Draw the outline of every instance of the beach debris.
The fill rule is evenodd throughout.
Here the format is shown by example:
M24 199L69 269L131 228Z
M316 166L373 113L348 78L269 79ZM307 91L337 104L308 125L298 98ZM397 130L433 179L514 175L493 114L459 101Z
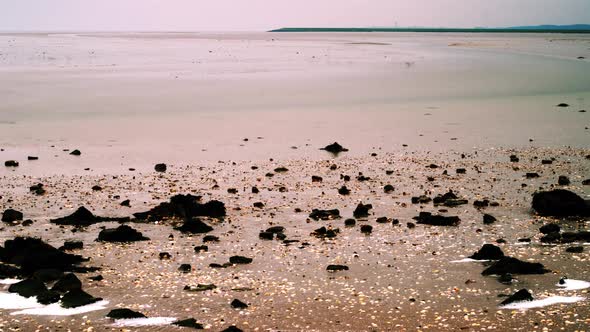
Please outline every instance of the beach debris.
M235 255L237 256L234 256L230 257L229 262L232 264L248 264L252 263L253 260L254 259L243 256Z
M14 160L7 160L9 161L5 161L5 163L4 163L6 167L17 167L19 166L19 162L18 162Z
M12 223L14 222L23 220L24 216L22 212L12 209L8 209L3 212L1 221L7 223Z
M373 208L372 204L363 204L361 201L357 206L353 212L353 216L356 218L361 218L368 217L369 215L369 210Z
M342 152L345 152L350 151L339 144L340 143L335 142L322 148L319 150L324 150L334 154L338 154Z
M149 240L150 239L144 236L138 231L127 225L122 225L116 228L108 228L101 231L98 236L97 241L110 242L118 242L123 243L141 241Z
M145 318L147 317L143 314L139 312L126 308L118 308L110 311L106 316L106 317L111 318L116 320L119 319L126 319L141 318Z
M322 227L320 228L315 230L311 235L312 235L319 238L333 238L337 236L337 235L340 231L339 229L325 228L327 227Z
M166 172L167 168L167 165L164 163L159 163L154 166L154 170L157 172L162 172L160 173Z
M561 108L569 107L570 105L566 103L560 103L555 106L559 107L563 107Z
M195 286L191 286L189 285L185 286L183 290L187 291L196 292L200 292L204 291L213 290L217 288L217 286L213 284L198 284Z
M337 219L341 218L339 209L323 210L317 209L313 209L309 216L312 219L317 221L320 220L330 220Z
M460 222L460 218L457 216L451 216L433 215L429 212L420 212L418 216L412 218L419 224L424 224L436 226L458 226Z
M502 300L501 305L505 305L510 304L515 302L532 301L534 300L531 293L527 290L525 289L521 289L503 301Z
M164 202L148 211L144 212L134 213L134 217L138 220L156 221L168 219L181 219L190 218L196 216L201 216L219 218L226 215L226 211L224 203L216 200L213 200L203 204L199 203L200 196L194 196L189 194L185 195L178 194L170 198L170 202Z
M93 213L83 206L80 206L75 212L70 215L64 217L53 219L52 218L51 223L60 225L83 226L88 226L96 223L105 222L122 222L130 220L128 217L120 218L102 217L94 215Z
M327 271L334 272L341 271L345 271L349 270L349 267L345 265L328 265L326 269Z
M539 215L546 216L564 217L569 216L583 216L590 215L590 204L576 194L570 191L561 189L555 189L557 190L537 192L533 196L532 207Z
M513 257L505 256L500 259L487 268L482 272L482 275L501 275L506 273L515 274L544 274L551 271L545 269L542 263L537 263L525 262Z

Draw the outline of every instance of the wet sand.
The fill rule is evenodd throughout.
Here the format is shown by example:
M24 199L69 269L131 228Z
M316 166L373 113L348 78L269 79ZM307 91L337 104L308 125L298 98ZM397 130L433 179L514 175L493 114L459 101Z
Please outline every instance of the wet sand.
M40 237L57 248L71 239L84 241L84 249L73 252L91 258L88 265L102 268L96 273L78 274L86 292L109 301L106 309L70 316L10 315L16 310L0 310L0 326L8 330L122 330L104 315L112 308L131 308L152 317L193 318L215 332L234 324L244 330L392 331L521 330L586 330L589 325L588 289L564 290L555 285L561 277L590 282L587 243L582 254L566 253L567 245L540 244L539 227L555 219L537 216L531 209L531 196L536 190L564 187L588 199L590 188L581 182L590 177L588 114L578 111L586 108L588 62L571 56L584 53L587 41L565 41L551 53L549 37L493 37L489 41L467 35L449 38L375 35L282 36L229 36L222 44L208 36L126 36L58 37L65 49L75 60L58 64L37 60L23 64L14 63L3 47L1 92L8 102L0 106L2 117L2 160L19 160L19 168L0 168L0 209L15 208L34 221L31 226L3 225L0 243L19 235ZM221 242L208 244L209 252L194 253L194 247L203 243L200 235L187 236L173 229L173 222L129 224L152 240L121 245L95 242L100 229L117 223L101 223L79 230L49 223L83 205L99 216L125 217L151 208L178 193L201 195L204 202L214 199L224 202L228 213L224 220L206 219ZM544 264L551 272L544 275L517 275L513 285L503 285L494 277L481 275L485 262L456 262L474 253L485 243L497 244L507 255ZM193 79L179 83L170 74L184 67L186 40L206 40L198 46L207 58L213 44L233 50L222 54L235 60L218 65L208 57L208 75L197 69L185 72ZM508 295L522 288L528 288L537 300L553 296L581 296L583 301L526 310L500 309L501 294ZM407 226L421 210L461 217L457 227ZM450 189L469 203L455 208L411 203L412 196L444 194ZM153 48L153 40L173 48L162 52L170 58L138 49L137 63L124 63L116 70L96 68L113 61L130 61L126 41ZM285 227L286 238L300 241L290 244L261 240L258 232L276 224ZM324 53L335 45L330 57L317 67L310 55L302 62L285 57L302 49ZM368 218L358 218L354 228L343 225L359 202L374 205ZM113 47L94 64L86 63L89 41ZM340 209L341 219L317 222L308 218L313 209ZM252 263L214 270L209 264L226 262L233 254L254 258ZM588 218L558 220L563 230L587 230ZM334 239L319 239L310 233L323 226L341 229ZM318 149L336 140L351 150L336 156ZM269 65L261 55L273 38L283 46L270 48L276 61ZM188 293L185 285L216 284L216 290ZM29 192L30 185L42 182L47 192L41 197ZM500 206L477 209L472 202L486 198ZM236 310L229 305L235 297L249 304L248 309ZM39 36L2 35L17 44ZM397 54L393 70L376 59ZM326 272L329 264L345 264L349 271ZM181 330L167 325L128 329L147 330ZM168 171L158 174L153 168L156 162L167 162ZM236 74L236 68L247 68L249 58L255 74ZM483 225L483 212L499 219L492 225ZM376 223L378 217L400 220L398 225ZM570 186L557 186L560 174L570 177ZM492 54L476 45L483 42L495 44ZM192 273L176 271L184 262L192 265ZM371 235L359 232L363 223L374 227ZM352 191L348 196L337 193L343 184ZM525 179L527 172L539 172L539 179ZM88 276L102 274L104 281L89 281ZM160 260L159 252L170 252L170 260ZM82 151L81 157L68 155L76 147ZM510 45L520 45L527 53L511 50ZM448 45L466 41L474 43L466 47ZM389 183L395 188L388 194L382 189ZM519 163L509 162L512 154L519 155ZM28 155L40 156L38 161L26 161ZM541 160L555 158L551 165L543 165ZM124 199L130 199L130 207L119 206ZM323 177L323 182L312 182L313 175ZM276 167L287 167L284 173L275 172ZM260 68L271 68L269 78ZM466 174L456 174L458 168L466 168ZM360 172L370 180L358 181ZM565 101L570 107L555 107Z

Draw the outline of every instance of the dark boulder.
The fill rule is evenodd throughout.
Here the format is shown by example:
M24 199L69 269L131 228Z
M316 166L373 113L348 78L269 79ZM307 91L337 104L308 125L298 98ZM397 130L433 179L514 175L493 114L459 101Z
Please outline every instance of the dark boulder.
M557 243L561 242L562 238L561 234L558 232L550 232L552 233L548 233L540 238L540 242L545 243Z
M325 210L313 209L309 216L312 219L317 221L318 220L328 220L337 219L341 218L339 209Z
M23 220L23 213L13 209L8 209L3 212L2 219L1 219L3 222L10 223Z
M63 217L51 220L52 223L60 225L84 226L88 226L93 224L102 222L119 221L128 221L130 218L113 218L96 216L91 212L83 206L80 206L75 212L70 215Z
M220 332L242 332L244 331L234 325L232 325L223 330Z
M167 168L167 165L164 163L159 163L154 166L154 170L157 172L166 172Z
M220 241L219 237L212 235L206 235L208 236L204 236L202 240L204 243L207 242L218 242Z
M232 256L231 258L230 256L229 262L232 264L248 264L252 263L253 259L251 258L246 257L242 256Z
M190 273L192 270L192 268L190 264L188 264L184 263L186 264L181 264L177 270L183 273Z
M539 229L542 234L560 233L561 229L559 225L555 223L551 223L544 225Z
M51 290L60 293L66 293L73 290L80 290L82 289L82 285L81 281L73 274L71 273L64 276L59 280L54 285Z
M127 308L121 308L117 309L114 309L109 312L106 316L106 317L111 318L116 320L119 319L130 319L139 318L143 318L147 317L143 314L139 312L137 312Z
M197 329L204 329L204 326L196 321L196 319L192 318L187 318L189 319L180 320L172 323L172 325L176 325L177 326L190 328Z
M340 143L335 142L332 144L328 145L323 148L319 149L322 150L324 150L334 154L337 154L341 152L345 152L350 151L339 144Z
M283 226L273 226L269 228L265 231L267 232L275 234L282 233L286 230L285 229Z
M35 297L42 294L46 293L48 290L44 283L42 281L34 279L26 279L17 283L10 285L8 289L9 293L16 293L23 297Z
M370 225L361 225L360 231L365 234L371 234L373 229L374 228Z
M412 219L416 220L418 224L424 224L436 226L458 226L460 222L460 218L456 216L447 216L449 217L438 215L433 215L428 212L420 212L418 217L417 216Z
M338 193L341 195L348 195L350 194L350 190L345 186L342 186L342 187L338 189Z
M545 216L554 216L558 217L575 216L585 216L590 215L590 208L587 202L575 193L567 190L557 189L558 190L546 191L533 194L532 207L538 214Z
M81 151L77 149L76 149L72 151L71 150L70 155L79 156L81 155Z
M483 217L483 223L487 225L492 224L498 220L493 216L489 214L484 214Z
M331 272L342 271L349 270L349 267L345 265L328 265L326 269L326 270Z
M8 167L17 167L19 166L19 162L18 162L14 160L7 160L9 161L5 161L5 166Z
M208 252L208 246L204 245L200 245L202 246L196 246L195 245L194 250L196 253L203 252Z
M322 228L316 229L313 233L312 231L312 235L317 237L320 238L333 238L337 236L337 234L341 231L338 229L333 229L324 227L320 227Z
M232 308L241 309L249 308L247 304L243 302L238 299L234 299L231 303Z
M67 293L62 297L61 302L61 306L65 308L73 308L83 306L97 302L102 300L102 298L97 298L81 290L72 290Z
M459 198L452 192L454 191L450 190L448 192L442 195L437 195L433 200L434 205L445 204L446 201L451 200L456 200ZM427 196L420 196L418 201L418 203L428 203L430 199L430 198L426 197ZM420 199L422 197L422 202Z
M199 216L219 218L226 215L226 211L224 203L219 201L213 200L203 204L199 203L200 196L195 196L188 194L186 195L176 195L170 198L170 202L164 202L146 212L134 213L134 217L139 220L158 221L168 219L186 219Z
M44 305L48 305L53 303L57 303L61 299L61 295L57 292L50 290L38 295L37 298L37 302Z
M551 271L545 269L542 263L535 263L525 262L515 258L505 256L491 265L482 272L482 275L501 275L506 273L515 274L544 274Z
M83 242L81 241L65 241L63 246L62 246L58 249L62 251L67 251L74 250L83 249Z
M355 226L356 222L356 220L352 218L348 218L350 219L346 219L344 223L345 223L345 226L350 227Z
M494 245L490 244L484 244L477 252L470 256L468 257L477 260L498 260L504 257L504 254L502 250L498 247Z
M559 176L558 179L558 185L565 186L570 185L571 181L570 180L567 176Z
M510 157L510 161L513 162L519 162L519 158L515 155L511 155Z
M353 212L353 216L356 218L361 218L368 217L369 215L369 210L373 208L374 207L370 204L363 204L361 201L357 206Z
M507 305L511 303L518 302L529 301L533 301L533 297L529 291L525 289L521 289L503 301L502 300L501 305Z
M263 240L273 240L274 236L274 233L268 232L260 232L259 234L259 238Z
M388 184L389 185L385 185L384 188L384 192L386 193L390 193L394 191L394 187L392 185Z
M323 178L319 176L312 176L312 183L318 182L322 182L323 180Z
M213 231L213 228L202 221L201 219L197 218L186 219L182 226L174 228L177 230L184 233L197 234L207 233L208 232Z
M142 235L142 233L134 229L127 225L122 225L116 228L104 229L99 233L97 241L112 242L128 242L143 241L150 239Z

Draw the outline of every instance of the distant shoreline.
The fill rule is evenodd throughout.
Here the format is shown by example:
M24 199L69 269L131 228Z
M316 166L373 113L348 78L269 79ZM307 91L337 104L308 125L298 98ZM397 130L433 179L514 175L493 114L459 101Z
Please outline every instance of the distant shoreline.
M542 28L464 28L282 28L278 29L268 31L270 32L406 32L429 33L553 33L584 34L590 34L590 29L584 29L552 28L550 29Z

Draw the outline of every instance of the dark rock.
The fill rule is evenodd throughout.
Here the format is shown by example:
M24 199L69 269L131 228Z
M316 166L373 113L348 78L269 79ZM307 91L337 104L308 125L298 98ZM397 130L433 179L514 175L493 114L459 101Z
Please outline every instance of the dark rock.
M326 210L313 209L311 214L308 216L312 219L317 221L318 220L328 220L337 219L341 218L340 213L338 209Z
M9 293L16 293L23 297L34 297L46 293L48 290L43 282L35 279L26 279L17 283L10 285L8 289Z
M65 241L63 246L58 249L62 251L67 251L74 250L83 249L83 242L81 241Z
M93 281L101 281L105 278L101 275L97 275L97 276L90 277L89 279Z
M41 281L45 283L55 281L62 278L64 276L64 272L60 270L51 268L43 268L45 269L40 269L35 271L32 275L32 278Z
M326 269L328 271L334 272L338 271L342 271L349 270L349 267L344 265L328 265Z
M459 174L464 174L466 173L466 169L464 168L458 168L457 170L456 168L456 173Z
M329 229L325 227L321 227L321 228L315 230L312 234L312 235L317 237L320 238L333 238L337 236L337 233L339 233L339 229Z
M208 252L208 246L204 245L200 245L202 246L196 246L194 247L194 251L198 253L199 252Z
M46 192L45 188L44 190L44 185L41 183L39 183L34 185L29 188L30 192L32 192L39 196L45 194Z
M285 240L287 236L283 233L277 233L276 236L278 240Z
M473 204L475 208L481 208L488 207L489 205L489 200L485 199L483 200L475 200Z
M318 182L322 182L323 180L323 178L319 176L312 176L312 183Z
M231 306L234 308L239 309L243 309L248 308L248 306L247 304L243 302L238 299L234 299L231 303Z
M388 184L389 185L385 185L384 188L384 192L386 193L390 193L394 191L394 187L392 185Z
M190 264L181 264L177 270L183 273L190 273L192 270L192 268Z
M273 240L274 236L274 234L269 232L260 232L259 234L259 238L263 240Z
M231 326L230 326L222 331L220 332L244 332L241 329L233 325Z
M213 290L217 288L214 284L199 284L196 286L185 286L184 289L185 291L198 292L202 291Z
M267 229L266 232L277 234L279 233L283 233L285 230L286 229L282 226L274 226Z
M98 241L111 242L128 242L143 241L150 239L142 235L142 233L134 229L127 225L122 225L116 228L105 229L100 232L98 236Z
M512 285L513 277L510 273L506 273L501 275L498 277L498 280L500 283L510 285L511 283Z
M227 191L229 194L237 194L238 192L238 190L234 188L228 188Z
M506 273L517 274L544 274L550 272L540 263L535 263L525 262L512 257L505 256L491 265L482 272L482 275L501 275Z
M561 103L555 106L559 107L569 107L569 104L565 103Z
M505 305L516 302L531 301L533 301L533 297L529 291L525 289L521 289L503 301L502 300L501 305Z
M444 201L444 205L448 207L453 207L461 205L468 204L468 200L462 199L448 199Z
M388 223L389 221L390 220L386 217L380 217L376 219L376 222L379 223Z
M274 171L276 173L283 173L288 171L288 169L284 167L277 167L279 168L275 168Z
M83 206L80 206L75 212L68 216L51 220L52 223L60 225L84 226L88 226L94 224L102 222L112 222L116 221L120 222L124 222L129 220L129 218L115 218L95 216L95 215Z
M260 209L262 209L264 207L264 203L260 202L255 202L254 204L253 202L253 207Z
M355 218L359 218L368 217L369 215L369 210L373 208L374 207L370 204L363 204L361 201L357 206L355 210L353 211L353 215Z
M498 220L493 216L489 214L484 214L483 217L483 223L487 225L492 224Z
M200 198L200 196L189 195L176 195L170 198L170 202L164 202L146 212L134 213L134 217L139 220L158 221L168 219L186 219L198 216L202 216L218 218L222 217L226 215L226 211L224 203L214 200L201 204L197 202Z
M160 164L156 164L154 168L156 172L166 172L167 168L167 165L164 163L158 163Z
M34 272L41 269L50 269L52 268L64 271L72 271L76 265L87 260L81 256L68 254L57 249L39 239L31 238L16 237L12 240L6 240L4 244L4 250L0 250L0 259L4 262L20 266L25 275L30 275Z
M342 187L338 189L338 193L341 195L348 195L350 194L350 190L345 186L342 186Z
M346 219L344 223L345 223L345 226L350 227L355 225L356 224L356 220L351 218L347 219Z
M562 236L562 243L583 242L590 242L590 231L582 231L578 232L565 232L561 234Z
M123 201L119 204L122 206L129 207L130 205L130 201L131 200L127 199Z
M319 150L324 150L330 152L334 154L337 154L341 152L345 152L350 151L339 144L340 143L334 142L334 143L329 145Z
M526 173L526 175L525 175L527 179L538 178L540 177L538 173Z
M259 193L259 189L257 187L253 187L252 186L251 191L253 194L257 194Z
M561 230L560 226L555 223L551 223L544 225L539 229L542 234L559 233Z
M0 264L0 279L7 279L20 278L22 274L22 271L17 267L10 265L4 264Z
M515 155L511 155L510 157L510 161L513 162L519 162L519 158Z
M447 216L449 217L438 215L433 215L428 212L420 212L418 216L413 218L419 224L424 224L436 226L458 226L460 222L460 218L456 216Z
M408 229L412 229L416 227L416 225L414 223L410 222L409 221L406 225Z
M31 161L34 161L40 159L36 156L29 156L28 155L27 160Z
M360 231L365 234L371 234L372 232L373 227L370 225L361 225Z
M50 290L38 295L37 298L37 302L44 305L47 305L59 302L60 298L61 300L61 295L57 292Z
M159 253L159 259L162 260L167 259L171 259L171 257L172 257L170 253L166 252L163 252Z
M361 182L367 181L370 180L370 177L367 177L361 174L362 175L357 176L357 178L356 179Z
M188 319L180 320L172 323L172 324L177 326L190 328L197 329L204 329L204 326L196 321L194 318L190 318Z
M19 162L12 160L7 160L9 161L5 161L5 166L8 167L17 167L19 166Z
M91 189L94 191L101 191L102 189L103 188L97 185L93 186Z
M566 250L566 252L571 253L582 253L584 251L584 247L582 246L575 246L573 247L568 247Z
M442 195L437 195L433 200L434 205L445 204L446 201L451 200L456 200L459 198L452 192L454 191L450 190L448 192ZM431 199L425 196L420 196L418 202L419 203L428 203Z
M570 191L559 189L556 190L546 191L533 194L532 208L537 211L540 215L547 216L565 217L566 216L585 216L590 215L590 209L585 201L581 197Z
M8 209L3 212L2 219L1 219L3 222L10 223L17 221L23 220L23 213L13 209Z
M251 258L246 257L242 256L232 256L231 258L230 256L229 262L233 264L248 264L252 263L253 259Z
M540 242L545 243L554 243L561 242L561 234L558 232L550 232L552 233L548 233L544 236L540 238Z
M197 234L207 233L214 230L213 229L213 228L202 221L201 219L197 218L186 219L182 226L174 228L174 229L184 233Z
M519 238L517 241L521 243L530 243L531 241L531 239L529 238Z
M541 161L542 165L551 165L553 162L554 161L550 159L546 159Z
M590 179L587 179L582 181L582 185L590 185Z
M141 318L145 318L147 317L143 314L132 310L127 308L122 308L118 309L114 309L109 312L106 316L106 317L111 318L116 320L119 319L128 319Z
M558 181L558 185L565 186L569 185L571 183L569 178L566 176L559 176Z
M73 308L82 306L94 303L102 300L102 298L96 298L89 294L81 290L72 290L64 295L61 300L61 306L65 308Z
M412 197L411 200L412 204L424 204L428 203L433 200L431 198L424 195L422 195L418 197Z
M79 156L81 155L81 152L77 149L76 149L72 151L71 150L70 155Z
M74 274L70 273L64 276L59 280L54 285L51 290L55 292L62 293L66 293L70 291L77 290L81 290L82 288L82 283Z
M218 242L220 241L219 237L211 235L208 235L203 237L203 242Z
M208 266L211 268L219 268L217 269L223 268L227 268L232 266L234 265L228 262L229 263L220 264L216 263L212 263Z
M477 260L498 260L504 257L504 254L502 250L498 247L494 245L490 244L484 244L477 252L470 256L468 257Z

